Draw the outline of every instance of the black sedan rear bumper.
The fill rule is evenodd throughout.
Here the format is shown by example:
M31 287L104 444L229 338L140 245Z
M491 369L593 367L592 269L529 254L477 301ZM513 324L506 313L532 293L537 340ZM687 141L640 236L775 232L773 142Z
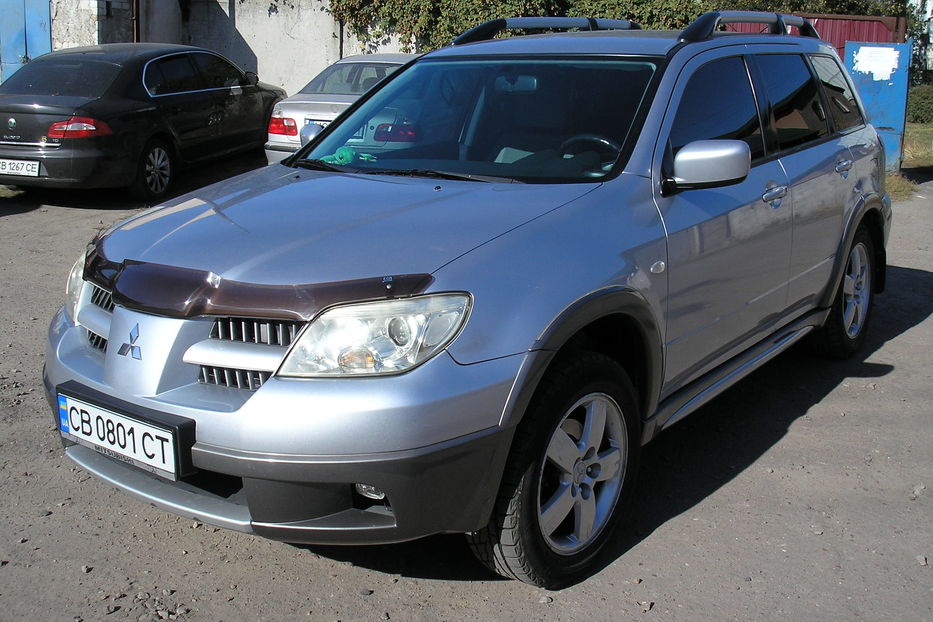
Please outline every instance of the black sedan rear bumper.
M44 148L40 147L23 147L7 145L0 145L0 159L39 162L39 176L33 176L0 174L0 184L28 187L77 188L99 188L122 187L130 185L133 181L136 169L136 159L129 157L121 150L104 150L93 144L75 146L68 146Z

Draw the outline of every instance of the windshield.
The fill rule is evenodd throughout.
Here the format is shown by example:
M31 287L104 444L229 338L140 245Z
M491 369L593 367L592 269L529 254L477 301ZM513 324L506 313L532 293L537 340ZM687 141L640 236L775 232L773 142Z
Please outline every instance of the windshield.
M329 132L312 150L295 162L296 166L322 165L340 170L389 174L438 175L486 180L509 179L528 183L590 181L608 174L631 135L634 121L657 65L644 59L522 59L498 58L424 60L415 64L378 91Z
M398 64L363 62L347 62L333 65L325 69L300 90L300 94L316 94L321 93L347 95L360 95L400 67Z
M86 97L90 98L99 97L105 92L121 69L119 65L103 61L90 60L83 58L68 58L53 57L46 59L37 59L25 65L0 85L0 94L31 94Z

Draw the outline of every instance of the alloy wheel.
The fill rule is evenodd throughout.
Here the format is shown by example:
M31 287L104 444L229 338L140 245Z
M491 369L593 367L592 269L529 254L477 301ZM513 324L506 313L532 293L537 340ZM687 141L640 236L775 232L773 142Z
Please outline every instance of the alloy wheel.
M868 306L870 301L871 283L870 263L865 245L860 243L853 246L850 252L843 284L843 325L848 338L855 338L861 331L867 318Z
M550 438L540 470L538 489L538 523L543 537L549 548L560 555L572 555L584 549L598 537L608 522L617 503L625 474L628 450L623 415L616 401L605 393L592 393L581 398L566 412Z
M146 185L149 191L154 195L158 195L164 192L168 186L171 178L171 162L169 154L162 146L156 145L151 148L146 155L144 172Z

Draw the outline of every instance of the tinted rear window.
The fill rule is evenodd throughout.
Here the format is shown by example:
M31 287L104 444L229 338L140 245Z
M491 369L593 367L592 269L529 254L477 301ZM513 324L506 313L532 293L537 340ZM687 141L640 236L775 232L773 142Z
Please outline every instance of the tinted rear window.
M87 97L92 98L103 95L121 70L120 65L82 58L70 59L49 58L36 60L25 65L0 85L0 94L26 94Z
M350 95L361 95L384 78L394 72L400 65L381 63L349 62L330 66L317 76L299 92L303 94L313 94L320 93Z
M764 54L757 57L770 101L774 111L774 123L780 150L793 148L821 138L829 134L827 117L820 100L818 87L802 57L797 55L778 55Z

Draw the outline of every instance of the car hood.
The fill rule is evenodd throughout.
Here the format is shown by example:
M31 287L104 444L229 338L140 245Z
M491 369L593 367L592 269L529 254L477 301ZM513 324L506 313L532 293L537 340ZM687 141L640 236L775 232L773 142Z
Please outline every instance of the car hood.
M406 274L428 274L491 239L588 192L599 184L532 185L476 182L322 172L297 169L275 164L185 195L114 226L97 244L107 261L155 264L210 272L226 280L265 285L288 285L345 281Z

